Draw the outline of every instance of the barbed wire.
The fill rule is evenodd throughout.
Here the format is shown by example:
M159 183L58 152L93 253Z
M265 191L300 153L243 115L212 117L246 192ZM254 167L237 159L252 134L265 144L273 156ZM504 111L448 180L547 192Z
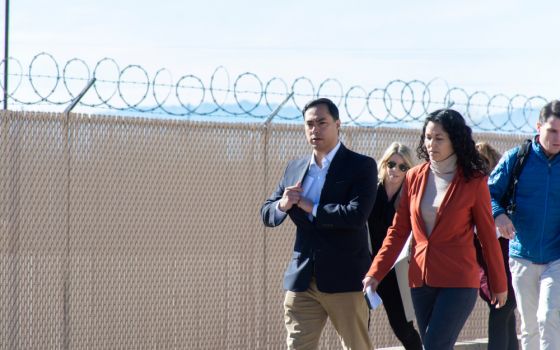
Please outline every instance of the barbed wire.
M86 111L105 110L133 114L143 113L181 117L242 117L256 119L265 119L292 94L273 120L293 121L302 119L301 110L306 102L319 96L331 98L341 108L341 118L345 124L367 126L395 125L404 126L417 126L426 114L436 109L450 106L462 113L474 130L525 133L532 133L540 108L548 101L542 96L491 94L482 91L468 92L463 88L450 86L444 79L436 79L426 82L419 80L406 81L397 79L389 82L384 86L368 89L357 84L345 89L337 79L325 79L317 84L307 77L298 77L290 84L278 76L264 80L254 73L244 72L231 79L228 71L222 66L215 69L207 82L197 75L191 74L182 75L174 82L171 72L164 67L151 74L140 65L131 64L123 68L112 58L103 58L91 66L79 58L73 58L61 64L50 53L42 52L32 57L25 72L21 61L10 56L9 65L8 103L13 107L25 109L41 106L66 106L73 100L90 79L96 78L96 83L78 105Z

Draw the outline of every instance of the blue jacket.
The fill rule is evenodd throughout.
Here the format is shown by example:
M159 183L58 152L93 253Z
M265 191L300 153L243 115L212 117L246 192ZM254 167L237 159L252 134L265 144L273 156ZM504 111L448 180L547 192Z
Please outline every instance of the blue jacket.
M511 218L516 231L515 238L510 241L510 256L529 260L534 263L543 264L560 259L560 156L556 155L551 160L546 156L536 136L532 143L530 152L520 175L515 194L516 209ZM500 206L500 201L507 189L519 147L516 147L505 154L490 176L488 182L492 200L492 207L494 217L506 212L504 208Z

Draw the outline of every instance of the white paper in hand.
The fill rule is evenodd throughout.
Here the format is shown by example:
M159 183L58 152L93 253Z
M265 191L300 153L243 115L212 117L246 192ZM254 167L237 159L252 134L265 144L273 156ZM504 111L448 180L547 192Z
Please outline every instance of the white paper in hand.
M368 305L370 309L375 309L381 305L382 301L380 297L371 287L372 286L368 286L366 289L366 293L364 295L366 299Z

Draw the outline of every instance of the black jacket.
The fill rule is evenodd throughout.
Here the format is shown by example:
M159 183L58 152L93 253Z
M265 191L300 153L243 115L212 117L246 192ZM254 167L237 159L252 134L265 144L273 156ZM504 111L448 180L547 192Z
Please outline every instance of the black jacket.
M394 205L400 191L400 188L390 201L389 200L384 186L380 184L377 189L377 194L375 203L372 211L368 219L368 225L372 251L372 255L375 256L381 247L384 240L387 234L387 230L391 226L396 210Z

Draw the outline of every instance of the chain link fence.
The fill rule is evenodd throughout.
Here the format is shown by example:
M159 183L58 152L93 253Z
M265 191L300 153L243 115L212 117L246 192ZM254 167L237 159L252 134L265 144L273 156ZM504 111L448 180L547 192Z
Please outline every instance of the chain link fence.
M259 216L260 205L273 190L288 160L309 153L301 124L216 123L187 120L120 116L4 111L0 114L0 278L0 350L69 349L285 349L285 335L282 312L282 275L293 245L295 227L289 222L275 229L264 229ZM408 128L344 126L341 135L343 142L350 148L377 158L392 141L399 141L414 147L419 139L418 130ZM398 345L389 327L384 310L372 311L371 336L376 347ZM487 306L480 301L463 331L461 339L486 337ZM501 152L517 144L525 136L500 133L476 133L477 139L489 141ZM320 349L339 349L339 339L329 325L321 340Z

